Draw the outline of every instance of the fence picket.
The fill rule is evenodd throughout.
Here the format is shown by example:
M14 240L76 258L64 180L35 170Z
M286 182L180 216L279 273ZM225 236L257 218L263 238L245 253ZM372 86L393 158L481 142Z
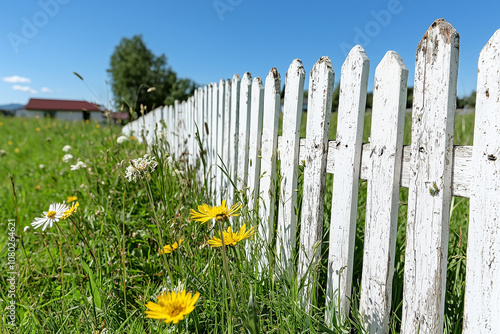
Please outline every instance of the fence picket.
M262 138L261 151L261 170L260 189L261 199L259 203L259 211L260 223L258 227L259 241L263 243L254 250L261 253L256 255L259 259L259 272L262 272L268 265L267 253L266 251L272 242L274 235L275 200L276 164L278 136L280 105L280 92L281 82L279 74L276 68L272 68L266 78L265 85Z
M223 166L221 159L223 155L224 135L224 125L225 93L225 80L221 79L218 85L218 97L217 120L217 129L216 152L215 159L216 163L215 168L215 175L216 177L215 182L217 191L216 192L216 203L221 203L222 197L222 187L223 175L221 167Z
M400 180L402 161L403 140L407 87L408 71L399 55L393 51L389 51L378 66L375 75L370 143L371 151L368 172L367 202L366 209L363 267L361 288L360 313L364 319L364 326L368 333L388 333L392 291L392 283L394 268L396 237L398 218Z
M240 86L239 116L239 122L238 127L239 131L238 140L238 156L237 179L237 190L243 194L247 185L248 157L248 147L249 137L251 92L250 88L252 79L250 73L246 72L243 76Z
M350 52L342 66L335 152L337 158L334 167L334 173L330 232L326 302L327 306L326 318L327 324L331 324L337 313L342 320L349 312L349 299L351 294L354 247L361 151L369 66L369 60L362 46L355 46Z
M402 333L443 333L444 300L446 288L446 268L448 248L449 220L451 197L451 178L453 155L453 133L456 97L459 37L455 29L446 21L439 19L432 24L423 37L417 49L413 102L410 177L406 239Z
M277 247L277 261L279 261L283 270L291 274L293 267L293 251L295 247L297 216L296 212L298 165L298 160L300 129L303 103L303 93L305 76L305 72L302 63L299 59L295 59L289 67L286 76L282 133L282 149L279 153L281 164L281 192L279 200Z
M228 191L228 183L229 185L228 176L230 175L229 170L229 159L231 151L230 142L230 134L231 112L231 80L227 79L225 84L224 111L224 132L222 151L222 158L223 164L222 166L227 174L222 173L222 198L227 199Z
M463 333L500 333L500 231L498 223L500 215L500 163L498 159L500 151L500 137L499 133L500 125L500 30L497 30L480 53L479 61L473 153L474 169L475 173L471 185L470 214L468 240L466 274L466 283Z
M303 300L307 310L315 292L314 287L316 282L314 282L317 271L321 253L321 245L323 229L323 220L326 174L326 161L328 146L328 140L334 83L334 71L329 57L321 57L314 66L310 74L309 95L307 112L306 144L305 149L307 153L304 170L302 210L299 253L298 276L299 280L304 278Z
M251 103L250 124L248 158L248 178L247 183L248 189L247 193L248 197L248 209L253 210L256 206L259 194L260 160L262 132L263 113L264 93L264 88L260 77L255 77L253 80L251 90Z
M230 132L229 143L230 155L228 163L229 174L230 176L231 182L229 185L228 199L228 203L234 204L235 200L234 196L235 192L235 187L234 187L237 183L237 177L238 155L239 150L238 146L239 132L239 113L240 91L240 84L241 80L239 75L235 74L232 79L231 92L231 101Z

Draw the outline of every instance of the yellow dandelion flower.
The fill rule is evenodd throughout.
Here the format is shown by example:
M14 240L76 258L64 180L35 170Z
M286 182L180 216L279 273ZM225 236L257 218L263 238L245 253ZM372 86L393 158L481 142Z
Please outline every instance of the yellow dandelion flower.
M13 143L10 139L8 142L9 147L10 146L14 144Z
M37 115L36 114L35 119L39 119L39 115Z
M173 243L175 244L169 245L165 245L162 251L160 248L159 253L160 254L164 254L162 253L168 254L173 252L174 251L182 244L183 240L183 239L178 240L180 241Z
M65 202L69 203L77 200L78 198L75 196L68 196L67 199L67 201Z
M78 201L69 208L67 209L69 210L64 211L64 215L60 218L63 220L66 219L71 216L74 212L76 212L79 205Z
M131 135L130 138L132 140L138 141L136 140L138 140L135 136Z
M255 226L246 231L246 224L244 224L237 233L232 232L231 227L228 227L227 231L223 231L224 244L227 246L234 246L240 241L248 238L255 234ZM211 247L222 247L222 241L220 231L219 232L219 237L212 237L208 242Z
M4 123L2 122L0 122L0 126L3 126Z
M39 185L35 186L36 191L37 190L40 190L42 188L40 187L42 186Z
M16 147L14 150L15 153L19 153L19 148Z
M85 124L89 124L89 120L87 120L89 119L85 120Z
M228 220L232 216L239 216L239 211L242 205L235 204L230 208L226 204L224 200L223 200L221 205L213 207L205 204L198 206L198 212L192 209L191 208L190 214L192 219L199 222L204 223L212 219L215 219L219 221Z
M167 324L171 323L176 324L189 314L194 310L196 301L201 297L198 291L193 295L191 293L186 293L185 289L181 292L164 292L157 297L158 303L149 302L145 305L149 310L145 311L148 318L157 319L162 319Z
M41 131L40 127L37 127L36 130L36 132L40 132Z
M100 124L96 124L96 128L100 128Z

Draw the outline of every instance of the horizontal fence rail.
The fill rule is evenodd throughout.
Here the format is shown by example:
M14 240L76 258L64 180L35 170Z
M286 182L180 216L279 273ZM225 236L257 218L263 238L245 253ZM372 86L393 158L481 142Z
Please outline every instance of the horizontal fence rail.
M453 146L454 123L459 50L459 36L455 29L441 18L430 25L417 47L413 99L411 145L403 146L404 120L408 73L407 66L396 52L388 51L375 71L370 143L362 143L369 68L369 59L361 46L355 46L346 58L340 73L340 92L336 140L328 140L330 116L335 73L329 59L322 56L310 72L306 138L300 138L305 72L300 59L293 60L286 74L283 107L280 103L281 77L274 67L264 80L246 73L201 87L186 101L156 109L124 126L122 132L152 145L160 135L166 139L170 154L198 169L199 180L207 185L211 198L218 203L224 198L229 204L246 199L247 206L259 219L257 245L251 248L259 260L259 271L265 271L270 262L264 251L273 243L281 276L304 278L305 287L301 293L302 306L307 310L317 294L314 271L321 259L326 174L334 174L328 254L325 319L328 324L348 317L352 286L359 180L367 180L367 196L362 279L359 310L365 329L370 333L388 333L391 308L400 187L409 188L407 220L401 333L443 333L451 196L470 198L470 217L467 256L463 333L500 333L500 29L493 35L480 54L477 87L476 117L473 146ZM303 164L303 196L301 210L297 208L299 166ZM282 113L282 135L278 136L279 114ZM297 222L301 221L300 235L297 239ZM274 193L278 181L280 192ZM298 267L293 259L298 255Z

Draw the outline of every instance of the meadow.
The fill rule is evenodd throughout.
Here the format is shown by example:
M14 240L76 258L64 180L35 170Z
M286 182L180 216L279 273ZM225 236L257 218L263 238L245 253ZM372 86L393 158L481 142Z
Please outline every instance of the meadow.
M169 154L168 144L160 137L150 149L132 137L120 143L116 140L121 134L120 126L88 122L67 122L51 119L0 118L0 225L5 232L0 235L0 286L0 308L5 311L11 300L15 300L15 327L11 326L6 311L2 316L0 332L25 333L258 333L353 333L362 332L356 311L361 278L366 191L366 182L362 180L359 194L352 309L351 318L329 330L324 322L324 288L326 284L326 263L322 263L315 307L306 313L300 306L299 290L301 282L280 273L279 268L272 266L261 274L257 270L257 256L251 256L257 237L249 238L249 246L245 247L246 240L227 247L211 247L207 241L218 235L218 225L211 222L201 223L193 220L189 211L205 203L216 206L221 204L212 202L204 184L196 182L197 169L207 168L199 161L196 168L187 168L183 157L174 160ZM450 231L445 314L445 333L460 333L462 328L468 215L468 199L453 198ZM156 297L164 290L191 291L200 295L192 312L175 325L146 317L147 302L157 302ZM401 189L399 223L392 303L391 333L399 332L402 305L407 189ZM73 206L77 201L80 206L68 219L61 220L43 231L32 227L31 223L54 203L66 203ZM125 177L131 159L143 157L147 152L158 164L156 168L133 182ZM455 145L472 145L474 114L456 116ZM15 222L16 262L15 297L8 295L12 272L7 263L9 234L7 228L9 222ZM332 175L328 175L326 193L323 255L328 255L328 231L330 216ZM258 224L242 201L241 216L228 218L236 231L243 223L249 228ZM364 141L368 141L371 117L369 112L365 119ZM410 116L406 115L405 144L410 143ZM169 254L158 254L164 245L180 246ZM336 114L332 114L330 140L335 138ZM272 260L274 255L270 248L263 254ZM305 136L305 113L302 124L302 136ZM298 208L303 197L299 185ZM71 170L81 160L81 169Z

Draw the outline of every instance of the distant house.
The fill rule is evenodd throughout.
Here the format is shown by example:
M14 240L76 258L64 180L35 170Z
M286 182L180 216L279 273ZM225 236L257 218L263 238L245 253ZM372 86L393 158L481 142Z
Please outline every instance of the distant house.
M16 113L17 116L29 117L33 117L37 116L42 117L50 117L65 120L94 120L101 121L106 120L99 105L84 101L66 100L40 99L32 98L21 112Z

